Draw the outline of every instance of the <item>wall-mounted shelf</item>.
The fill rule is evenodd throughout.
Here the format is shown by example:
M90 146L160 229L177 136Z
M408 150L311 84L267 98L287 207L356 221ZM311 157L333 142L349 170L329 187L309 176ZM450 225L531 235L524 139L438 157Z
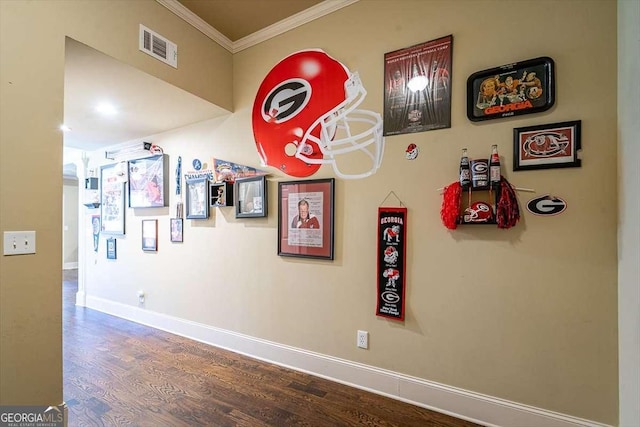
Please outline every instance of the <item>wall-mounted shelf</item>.
M225 182L218 183L210 183L210 207L225 207L234 206L233 195L233 183Z
M82 204L88 208L93 209L97 208L102 204L98 201L99 199L99 181L97 177L90 177L85 179L85 189L84 200L90 200Z
M85 179L85 190L97 190L98 188L98 178L92 177Z
M499 190L491 188L487 186L473 188L471 187L462 190L459 215L456 222L461 225L497 225L496 216L496 209L499 198ZM466 211L474 205L482 202L489 207L490 213L483 211L475 210L476 219L471 221L470 216L472 213ZM487 200L477 196L479 193L488 195L491 200ZM482 205L476 205L475 207L482 207Z

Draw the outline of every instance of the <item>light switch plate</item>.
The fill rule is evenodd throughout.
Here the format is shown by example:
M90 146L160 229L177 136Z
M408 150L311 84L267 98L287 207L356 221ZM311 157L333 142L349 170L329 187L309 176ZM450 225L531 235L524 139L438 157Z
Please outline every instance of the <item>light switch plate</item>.
M14 255L35 254L36 252L36 231L4 231L4 256Z

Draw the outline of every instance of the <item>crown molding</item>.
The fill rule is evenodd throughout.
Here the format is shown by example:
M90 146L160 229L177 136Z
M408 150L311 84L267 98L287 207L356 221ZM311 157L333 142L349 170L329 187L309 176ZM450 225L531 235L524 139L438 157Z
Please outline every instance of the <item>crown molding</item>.
M233 43L233 49L232 53L236 53L253 46L298 27L357 2L359 0L326 0L318 4L300 12L261 30L240 39Z
M325 0L310 8L300 12L261 30L233 42L184 6L177 0L155 0L160 4L168 9L233 54L253 46L305 24L354 3L359 0Z
M233 42L183 5L177 0L155 0L160 4L165 7L217 43L230 52L233 52Z

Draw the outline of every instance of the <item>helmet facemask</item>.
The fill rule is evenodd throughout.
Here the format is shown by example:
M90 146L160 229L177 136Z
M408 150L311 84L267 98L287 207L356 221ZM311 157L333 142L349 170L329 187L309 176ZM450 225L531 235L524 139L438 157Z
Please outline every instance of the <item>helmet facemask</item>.
M384 139L382 133L382 119L380 115L372 111L357 109L367 95L357 73L352 73L345 83L345 89L346 99L333 109L317 119L307 131L298 146L294 156L309 164L331 164L335 173L339 178L348 179L358 179L368 177L377 171L381 164L384 148ZM342 154L357 152L361 154L360 159L354 159L350 155L348 161L340 162L336 157ZM317 146L323 154L323 158L311 158L305 153Z

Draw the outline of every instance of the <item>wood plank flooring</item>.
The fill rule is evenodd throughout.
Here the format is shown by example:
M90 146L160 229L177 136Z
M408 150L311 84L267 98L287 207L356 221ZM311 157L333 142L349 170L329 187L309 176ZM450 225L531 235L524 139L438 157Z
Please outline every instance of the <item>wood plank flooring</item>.
M69 426L137 426L144 427L217 426L310 426L314 427L355 426L403 426L472 427L476 424L340 384L260 361L85 308L74 306L77 289L77 270L68 270L64 272L63 308L64 397L69 409Z

